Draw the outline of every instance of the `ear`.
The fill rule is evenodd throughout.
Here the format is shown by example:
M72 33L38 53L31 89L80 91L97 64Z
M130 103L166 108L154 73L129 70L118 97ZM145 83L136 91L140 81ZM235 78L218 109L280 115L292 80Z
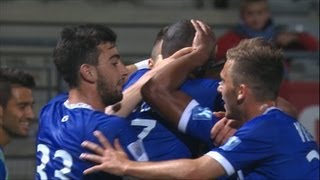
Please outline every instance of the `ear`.
M84 81L86 81L90 83L94 83L96 81L97 77L97 72L95 67L87 64L82 64L80 67L80 75Z
M239 87L237 96L237 100L242 102L242 100L243 102L245 98L248 90L247 86L245 84L241 84Z
M152 69L154 65L154 60L151 59L151 57L148 61L148 65L150 69Z

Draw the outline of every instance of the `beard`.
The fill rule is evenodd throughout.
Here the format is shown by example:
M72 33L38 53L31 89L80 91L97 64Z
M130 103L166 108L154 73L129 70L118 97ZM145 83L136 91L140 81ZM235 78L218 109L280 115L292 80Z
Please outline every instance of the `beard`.
M109 85L108 81L98 74L97 87L97 91L101 98L102 103L106 106L112 105L122 100L123 96L122 92L121 91L117 91L117 88L112 89L113 86Z
M13 130L12 130L9 128L3 125L2 128L10 137L17 138L25 138L29 137L29 136L28 132L27 134L22 134Z

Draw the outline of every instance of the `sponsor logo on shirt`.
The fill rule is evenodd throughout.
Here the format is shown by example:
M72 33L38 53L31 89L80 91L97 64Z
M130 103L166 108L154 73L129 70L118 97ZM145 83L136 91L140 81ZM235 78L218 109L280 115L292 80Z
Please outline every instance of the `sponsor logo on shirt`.
M230 151L235 148L235 147L241 143L241 141L237 136L234 136L230 137L226 143L222 146L220 148L226 151Z
M135 160L140 161L148 161L148 157L145 151L142 141L139 138L137 141L133 142L127 146L127 148L132 155L135 159Z
M65 122L69 120L69 116L67 115L65 115L61 120L61 122Z
M210 109L206 107L205 108L203 107L198 106L192 109L192 119L195 120L211 120L212 118L212 113Z

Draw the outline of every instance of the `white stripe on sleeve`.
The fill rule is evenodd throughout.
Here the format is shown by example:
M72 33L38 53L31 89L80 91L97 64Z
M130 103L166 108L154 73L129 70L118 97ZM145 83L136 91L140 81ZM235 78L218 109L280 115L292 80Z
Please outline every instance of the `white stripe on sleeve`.
M225 170L228 176L232 175L233 173L234 175L235 170L231 163L223 156L219 153L215 151L211 151L205 154L207 155L219 162L223 167Z
M200 104L195 100L192 100L187 106L182 114L181 118L180 118L178 126L178 130L184 133L186 133L186 129L192 112L192 109L196 106Z

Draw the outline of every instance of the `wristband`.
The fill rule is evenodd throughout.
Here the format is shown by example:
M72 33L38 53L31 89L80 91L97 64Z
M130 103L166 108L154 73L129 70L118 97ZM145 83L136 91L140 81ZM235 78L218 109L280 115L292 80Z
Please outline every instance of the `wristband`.
M149 64L148 66L149 62L148 64L149 59L145 59L147 60L143 60L134 64L137 68L137 70L148 68L149 68Z

